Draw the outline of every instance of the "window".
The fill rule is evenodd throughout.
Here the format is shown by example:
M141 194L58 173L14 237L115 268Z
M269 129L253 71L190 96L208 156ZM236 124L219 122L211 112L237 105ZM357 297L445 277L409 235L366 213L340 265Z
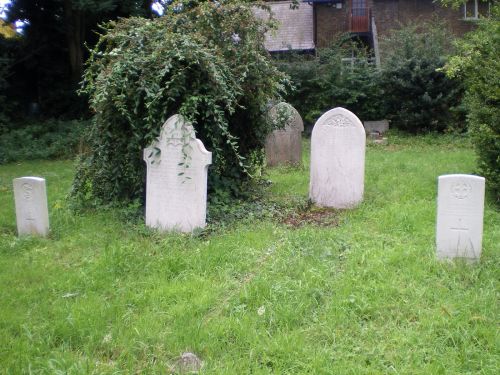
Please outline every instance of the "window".
M463 6L463 18L466 19L477 19L478 17L478 0L468 0Z
M477 20L481 16L489 16L491 3L490 2L486 2L479 0L467 0L463 7L463 19L468 20Z

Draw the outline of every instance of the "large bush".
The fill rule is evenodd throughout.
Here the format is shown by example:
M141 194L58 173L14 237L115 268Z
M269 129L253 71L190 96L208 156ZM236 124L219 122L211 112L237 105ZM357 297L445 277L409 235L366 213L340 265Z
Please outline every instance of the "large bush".
M465 101L469 130L472 135L478 156L480 172L487 178L487 185L495 195L497 203L500 202L500 58L500 5L492 7L492 17L481 21L477 29L469 34L462 40L457 42L458 54L451 58L446 70L449 76L462 78L466 89Z
M390 126L413 133L425 131L444 131L450 129L463 129L464 118L460 108L463 91L459 81L446 76L441 70L447 61L447 55L452 50L450 34L445 26L431 23L417 25L409 25L395 31L381 43L383 52L381 88L384 92L384 101L388 118L392 121Z
M285 76L276 69L270 61L263 45L266 24L255 19L250 6L233 0L215 2L189 2L173 4L165 16L154 20L135 18L125 19L105 25L103 33L88 62L83 91L89 95L91 107L95 113L92 126L88 135L91 152L82 158L74 183L73 196L99 203L130 200L143 197L145 181L145 165L142 159L142 150L157 137L164 120L179 112L193 123L198 137L213 154L213 163L209 173L209 188L220 192L238 194L256 166L262 162L262 146L270 126L264 119L269 101L279 98L286 82Z
M365 50L346 38L341 38L329 48L318 49L316 56L304 55L290 55L278 57L276 63L279 69L289 74L295 89L286 98L299 112L307 124L312 124L326 111L334 107L341 106L350 110L363 120L375 120L383 118L384 114L382 109L379 82L379 73L374 64L370 63L370 57ZM352 63L345 59L354 56Z

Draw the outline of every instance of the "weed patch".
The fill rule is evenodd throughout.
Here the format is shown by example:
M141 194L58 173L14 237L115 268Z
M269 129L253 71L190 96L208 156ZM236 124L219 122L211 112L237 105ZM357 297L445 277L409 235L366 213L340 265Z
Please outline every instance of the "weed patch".
M291 214L283 219L283 223L291 227L297 228L307 224L314 225L322 227L334 227L339 225L339 211L334 209L324 208L311 208L306 211L300 211L291 213Z

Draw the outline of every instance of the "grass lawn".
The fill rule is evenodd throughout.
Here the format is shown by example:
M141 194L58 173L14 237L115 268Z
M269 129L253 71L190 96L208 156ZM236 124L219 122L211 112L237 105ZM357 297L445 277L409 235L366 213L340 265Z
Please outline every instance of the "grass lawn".
M488 201L485 212L482 260L478 265L438 262L435 258L435 227L437 176L450 173L474 173L475 157L466 140L449 136L403 137L393 136L388 146L371 146L367 149L365 200L356 210L334 213L337 226L310 224L293 227L272 219L254 219L250 214L236 223L196 236L154 233L135 221L123 221L123 212L114 210L75 214L68 209L65 198L70 188L74 167L72 161L38 161L0 166L0 374L98 374L167 373L181 352L192 351L204 360L203 374L498 374L500 370L499 309L498 294L500 262L500 215ZM27 175L44 176L47 180L52 235L48 238L16 238L12 178ZM304 168L279 168L268 171L270 200L280 202L306 202L308 187L308 145L305 141Z

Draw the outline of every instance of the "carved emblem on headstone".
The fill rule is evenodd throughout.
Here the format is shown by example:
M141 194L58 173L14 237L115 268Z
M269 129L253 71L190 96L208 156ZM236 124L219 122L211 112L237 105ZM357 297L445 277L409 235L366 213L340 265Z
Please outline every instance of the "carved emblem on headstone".
M343 115L337 115L330 117L329 121L324 125L326 125L336 127L355 127L354 122L349 119Z
M471 190L472 189L470 184L463 182L459 182L452 185L451 190L454 197L458 199L463 199L467 198Z

